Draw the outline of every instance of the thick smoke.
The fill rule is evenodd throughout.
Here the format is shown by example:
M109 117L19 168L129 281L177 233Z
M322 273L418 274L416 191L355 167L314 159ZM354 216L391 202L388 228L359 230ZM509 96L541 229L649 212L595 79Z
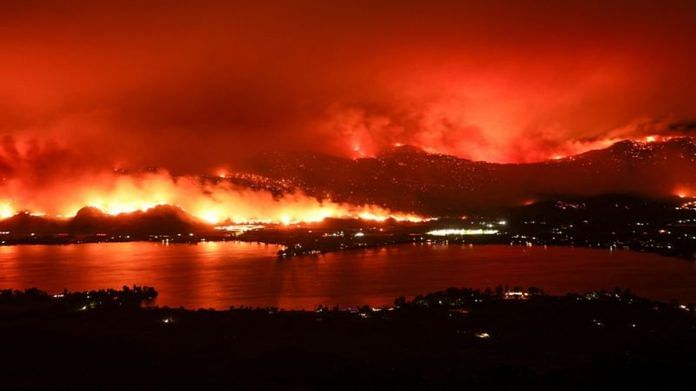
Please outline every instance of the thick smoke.
M0 134L55 142L76 153L86 166L121 162L134 167L159 166L175 174L204 172L221 164L233 164L261 152L307 150L352 157L373 155L397 142L470 159L503 162L537 161L603 146L615 139L691 132L689 127L642 129L633 126L644 119L684 123L696 117L696 78L692 71L696 50L696 15L692 1L661 2L660 7L634 1L603 3L578 1L507 4L436 1L409 3L386 1L376 3L300 1L264 3L211 1L164 3L78 2L53 2L38 6L30 2L3 2L0 9Z

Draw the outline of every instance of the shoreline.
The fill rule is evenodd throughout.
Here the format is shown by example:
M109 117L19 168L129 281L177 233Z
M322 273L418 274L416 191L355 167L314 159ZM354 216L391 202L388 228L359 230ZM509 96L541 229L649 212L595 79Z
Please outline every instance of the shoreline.
M655 254L670 258L683 260L691 263L696 262L696 254L689 256L677 254L673 249L640 247L624 245L619 247L614 245L596 246L584 244L554 242L550 243L535 243L510 240L511 235L507 234L496 237L451 237L446 239L422 235L416 239L412 237L373 242L323 243L318 244L314 239L296 241L285 239L265 239L256 235L250 238L243 236L228 236L199 234L179 236L169 234L140 236L132 235L121 235L129 238L122 238L117 235L113 238L107 238L92 236L85 238L52 237L34 236L2 241L0 247L7 246L42 245L53 246L89 244L125 243L142 242L169 244L183 244L194 245L207 242L237 242L256 243L286 247L278 251L277 257L282 260L300 257L347 251L363 250L412 244L465 245L507 245L519 247L559 247L578 248ZM172 239L163 239L157 238L164 236Z

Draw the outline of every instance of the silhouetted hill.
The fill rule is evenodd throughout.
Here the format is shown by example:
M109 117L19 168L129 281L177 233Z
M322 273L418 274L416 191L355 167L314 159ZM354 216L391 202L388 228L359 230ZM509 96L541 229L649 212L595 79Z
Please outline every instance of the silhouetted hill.
M117 233L145 234L178 233L197 232L210 229L210 227L195 219L179 208L171 206L160 205L148 210L109 216L98 209L89 207L82 208L68 224L68 230L72 233L106 233L110 234Z
M64 224L62 221L44 217L42 216L35 216L25 212L20 212L14 216L0 221L0 231L11 232L12 234L27 235L42 233L43 234L53 234L62 232L64 228Z
M0 221L0 231L10 232L11 236L45 235L63 234L70 235L90 235L101 234L120 235L124 234L137 235L168 234L212 231L212 227L196 219L177 207L162 205L143 211L113 215L109 215L94 207L84 207L71 219L59 219L43 216L34 216L27 213L21 213L9 218Z

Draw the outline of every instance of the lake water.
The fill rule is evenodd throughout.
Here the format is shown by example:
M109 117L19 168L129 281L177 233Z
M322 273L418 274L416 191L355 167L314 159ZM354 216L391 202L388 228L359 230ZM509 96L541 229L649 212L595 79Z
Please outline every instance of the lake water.
M350 251L280 260L275 257L278 246L253 243L229 242L166 245L146 242L126 243L88 244L57 246L33 245L0 247L0 288L22 289L33 286L51 292L119 287L133 284L155 286L159 292L158 305L224 309L231 305L272 306L291 309L313 309L320 303L331 305L389 305L395 297L425 293L453 286L483 288L502 284L540 287L550 293L581 292L603 288L626 287L641 295L661 300L678 299L696 304L696 264L657 255L623 251L594 250L580 248L544 247L407 245L360 251Z

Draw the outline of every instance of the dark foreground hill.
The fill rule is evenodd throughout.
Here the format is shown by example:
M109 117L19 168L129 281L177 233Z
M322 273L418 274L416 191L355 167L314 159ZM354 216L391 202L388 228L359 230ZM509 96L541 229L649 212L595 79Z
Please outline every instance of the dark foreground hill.
M693 307L651 302L622 291L551 297L537 290L503 289L488 292L454 289L409 300L397 299L394 307L379 309L332 310L321 308L312 312L295 312L272 309L240 309L217 311L138 307L139 300L154 297L152 290L93 292L52 297L37 291L1 293L0 298L0 383L4 389L470 389L692 389L696 384L696 321Z

